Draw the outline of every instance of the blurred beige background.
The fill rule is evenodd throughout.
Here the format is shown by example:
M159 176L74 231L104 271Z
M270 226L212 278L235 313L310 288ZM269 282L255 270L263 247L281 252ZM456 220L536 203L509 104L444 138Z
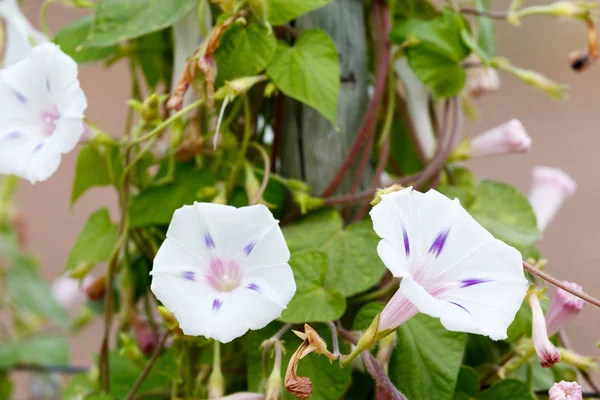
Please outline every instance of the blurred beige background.
M571 72L566 57L573 50L586 47L584 24L542 17L528 18L521 27L514 27L502 22L498 23L498 53L507 57L516 65L540 71L555 80L569 85L569 101L555 102L542 93L505 74L501 75L502 87L499 93L480 99L480 122L465 125L465 134L473 134L513 118L521 119L533 139L533 150L530 154L482 160L470 163L477 175L510 182L526 192L529 184L531 167L539 164L559 167L571 175L578 183L577 194L567 202L546 232L541 247L549 263L548 270L559 278L580 282L590 294L600 297L599 251L600 245L600 211L596 207L600 200L599 157L600 149L600 64L580 74ZM68 209L77 151L66 156L55 176L48 181L32 185L24 182L19 190L18 202L30 225L30 249L40 257L44 264L44 275L50 281L63 269L70 249L89 214L97 208L110 205L115 219L116 196L109 190L95 189L85 194L73 210ZM80 69L81 83L89 102L87 116L114 135L120 135L126 112L125 103L129 87L126 66L120 63L107 70L100 65L84 66ZM600 356L595 344L600 338L598 320L600 312L588 305L568 330L576 349L587 354ZM96 325L74 340L74 363L90 363L92 350L99 346L99 337L94 331ZM50 10L50 26L54 31L79 14L53 5ZM36 26L41 0L28 0L25 8ZM509 1L493 0L495 10L507 9ZM528 0L527 5L543 2Z

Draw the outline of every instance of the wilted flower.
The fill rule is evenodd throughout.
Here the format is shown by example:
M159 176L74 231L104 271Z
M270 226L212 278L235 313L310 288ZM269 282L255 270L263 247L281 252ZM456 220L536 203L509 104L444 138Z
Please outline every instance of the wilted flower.
M26 57L28 53L32 48L32 44L38 44L48 41L44 34L35 29L23 14L19 8L17 0L0 0L0 18L3 19L6 25L6 38L2 65L7 66Z
M558 288L546 313L546 319L548 334L551 335L557 332L582 311L585 301L560 288ZM581 285L571 282L563 281L563 284L578 291L582 290Z
M280 315L294 295L296 288L292 271L288 264L290 254L278 223L266 206L260 205L239 208L211 203L196 203L191 206L184 206L175 212L167 233L167 237L156 255L152 272L153 277L151 289L168 310L174 313L184 333L188 335L200 335L223 342L228 342L244 334L250 329L261 329Z
M457 199L453 201L433 189L424 194L407 187L407 189L381 196L382 201L371 212L375 230L382 239L378 246L378 253L393 276L402 278L400 288L382 312L378 331L393 330L418 312L422 312L439 318L444 326L449 330L483 334L495 340L506 338L506 330L513 320L526 292L527 282L523 274L521 258L517 250L496 239L475 221L461 205Z
M534 291L528 295L528 300L532 314L532 337L535 350L541 366L545 368L548 368L560 361L560 354L554 345L552 344L548 338L548 333L544 316L538 296L538 294Z
M582 389L580 385L576 382L567 382L563 380L563 381L554 384L549 391L549 400L582 400Z
M469 157L477 157L499 155L527 152L531 149L531 139L527 133L522 123L516 119L512 119L506 123L492 128L473 138L470 144L469 153Z
M532 172L532 182L529 197L530 202L537 219L537 223L539 231L544 231L566 199L574 194L576 187L576 182L560 169L542 166L536 166Z
M56 171L61 161L62 154L69 152L75 147L83 133L83 113L87 106L85 95L79 86L77 64L54 44L45 43L33 48L26 58L0 70L0 174L13 174L27 179L32 183L45 180Z

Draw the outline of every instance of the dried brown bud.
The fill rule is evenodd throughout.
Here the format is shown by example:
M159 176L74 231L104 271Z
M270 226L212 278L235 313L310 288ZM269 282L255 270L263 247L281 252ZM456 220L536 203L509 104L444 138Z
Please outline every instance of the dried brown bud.
M305 332L294 331L295 334L300 338L306 341L308 341L309 345L304 354L301 358L313 351L320 354L324 355L329 358L331 362L337 359L337 357L328 351L326 343L314 329L309 325L305 323Z
M105 297L106 287L106 276L102 276L97 278L84 287L84 290L87 296L90 300L95 300L95 301L103 299Z

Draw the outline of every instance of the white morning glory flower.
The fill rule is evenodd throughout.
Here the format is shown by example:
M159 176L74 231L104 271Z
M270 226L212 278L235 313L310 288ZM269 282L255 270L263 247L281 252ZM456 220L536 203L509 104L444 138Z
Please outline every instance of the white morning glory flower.
M380 196L382 201L371 210L371 215L376 233L382 238L378 246L378 254L395 277L402 277L400 288L380 314L378 332L394 329L419 312L439 318L445 329L486 335L495 340L507 338L506 332L525 296L528 284L523 272L521 255L517 250L496 239L473 219L457 200L451 200L433 189L425 193L408 188Z
M185 334L203 336L225 343L243 335L250 329L261 329L280 315L294 295L296 287L292 270L288 264L290 253L278 223L265 205L257 205L239 208L211 203L194 203L194 205L182 207L175 212L167 233L167 237L161 246L154 260L151 289L164 306L176 316L181 328Z
M3 61L3 66L7 66L26 57L28 53L34 45L48 41L44 34L35 29L23 14L19 8L17 0L0 0L0 18L5 21L6 31Z
M12 174L27 179L32 183L45 180L57 170L63 154L71 151L78 142L84 131L83 114L87 106L86 98L79 84L77 64L56 45L49 43L44 43L33 48L26 58L0 70L0 174Z

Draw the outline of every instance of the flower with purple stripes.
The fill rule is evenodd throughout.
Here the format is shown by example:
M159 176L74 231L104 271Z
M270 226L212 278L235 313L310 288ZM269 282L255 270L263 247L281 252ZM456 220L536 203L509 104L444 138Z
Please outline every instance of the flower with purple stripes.
M83 114L87 106L85 95L79 86L77 64L57 46L51 43L42 43L30 50L26 57L7 66L0 71L0 174L15 175L28 180L32 183L48 179L58 169L63 154L72 151L80 139L84 131ZM0 5L0 17L5 3L12 2L4 0Z
M167 238L158 251L151 274L153 276L151 289L164 306L174 314L185 334L203 336L223 342L228 342L244 334L250 329L260 329L280 316L295 293L296 288L293 274L288 263L290 254L278 224L267 207L260 205L239 208L209 203L196 203L176 210L167 233Z
M374 322L374 328L380 338L390 332L419 312L439 318L446 329L486 335L495 340L506 338L506 332L523 300L527 289L527 282L522 269L520 252L496 239L472 218L456 199L452 200L434 190L424 193L408 188L382 195L381 202L370 211L375 231L381 238L378 247L378 253L386 266L395 277L402 279L399 289Z

